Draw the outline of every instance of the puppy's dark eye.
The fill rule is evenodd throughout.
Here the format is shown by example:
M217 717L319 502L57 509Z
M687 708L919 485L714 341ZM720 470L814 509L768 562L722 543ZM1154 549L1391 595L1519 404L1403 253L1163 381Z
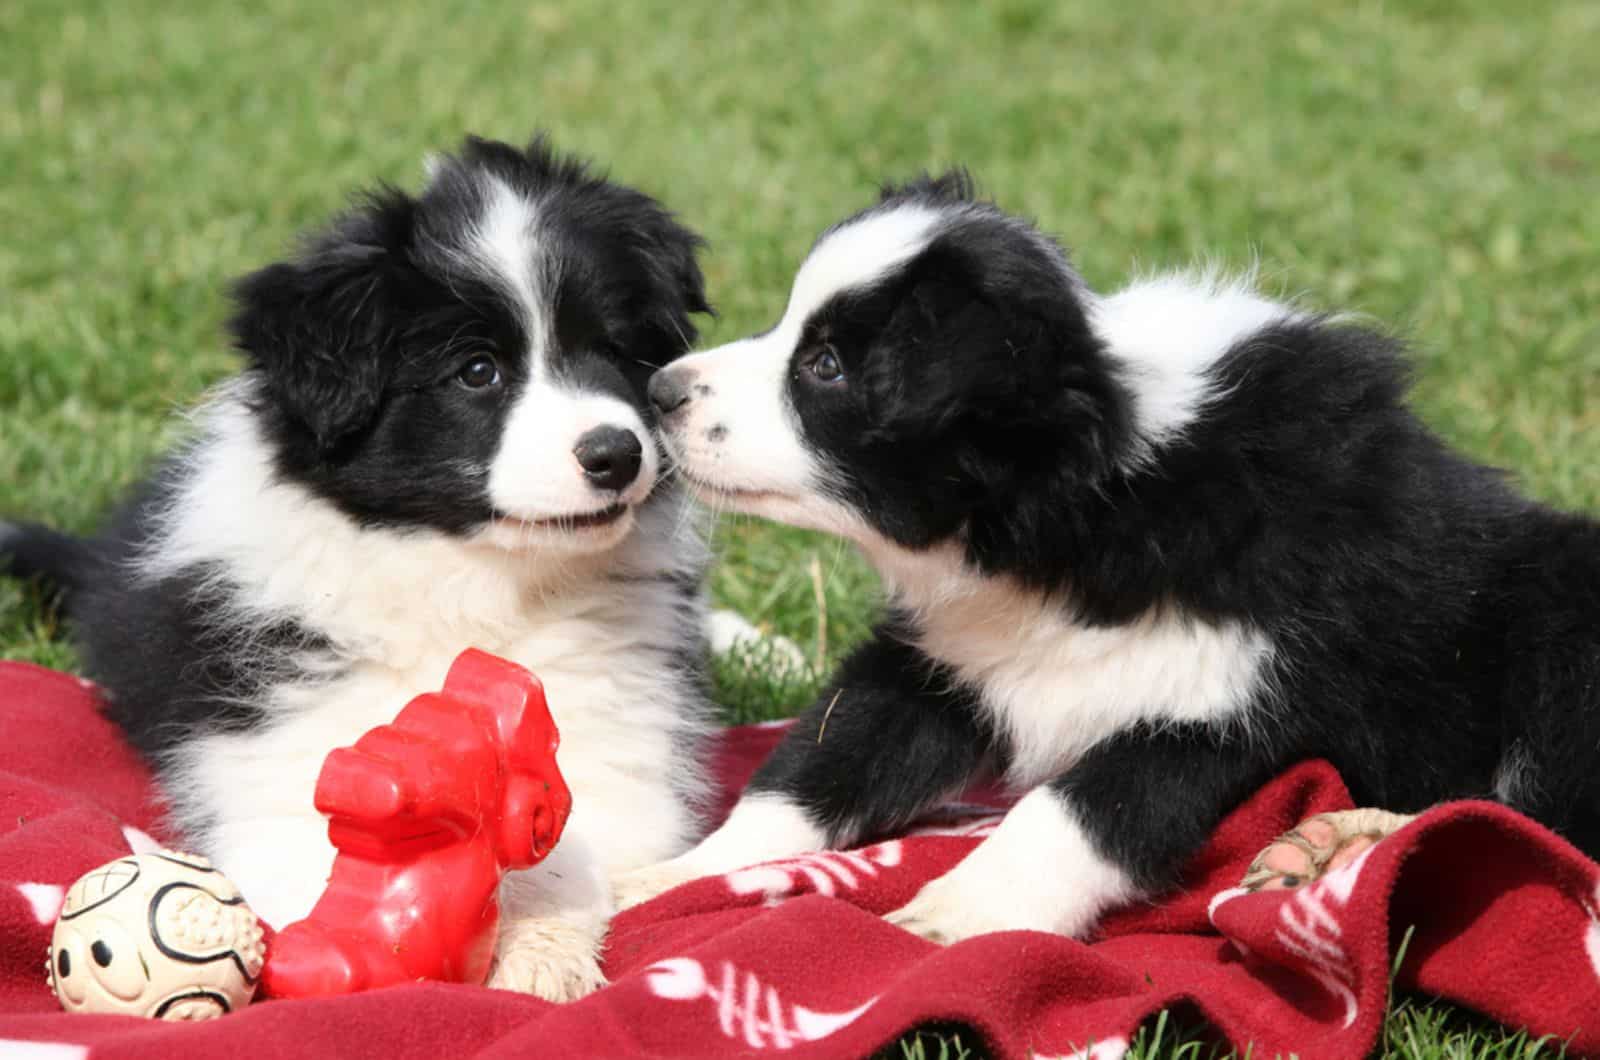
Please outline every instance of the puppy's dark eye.
M104 940L96 940L91 947L91 954L96 963L102 967L108 967L113 958L113 953L109 945Z
M460 384L470 389L480 389L498 384L502 378L495 360L488 356L477 356L468 361L457 373L456 378Z
M832 347L825 347L822 352L810 362L810 370L817 379L823 382L833 383L842 379L844 375L843 367Z

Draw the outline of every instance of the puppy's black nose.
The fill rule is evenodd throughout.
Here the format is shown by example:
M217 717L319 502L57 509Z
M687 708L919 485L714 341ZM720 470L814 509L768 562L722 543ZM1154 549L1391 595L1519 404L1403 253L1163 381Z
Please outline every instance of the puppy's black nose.
M636 479L642 462L642 446L639 438L630 430L608 425L595 428L580 436L573 451L586 476L597 488L621 491Z
M666 416L686 404L690 397L689 379L687 373L676 372L671 368L665 368L655 372L648 385L648 395L652 403L662 416Z

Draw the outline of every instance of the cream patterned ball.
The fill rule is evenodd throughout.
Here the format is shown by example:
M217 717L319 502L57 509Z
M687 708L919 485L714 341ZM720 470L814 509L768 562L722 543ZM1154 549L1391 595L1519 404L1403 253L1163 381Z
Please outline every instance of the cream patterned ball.
M246 1004L254 993L265 956L261 923L243 902L238 889L203 857L167 851L122 857L84 875L68 891L53 933L46 969L52 990L67 1011L125 1014L172 1020L210 1019Z

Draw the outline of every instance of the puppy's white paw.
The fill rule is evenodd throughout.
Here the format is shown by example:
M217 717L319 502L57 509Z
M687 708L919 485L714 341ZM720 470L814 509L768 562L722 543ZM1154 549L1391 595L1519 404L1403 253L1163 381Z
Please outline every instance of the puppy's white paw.
M1017 918L1006 915L1004 894L974 892L957 870L929 882L908 904L885 915L887 921L933 942L949 945L981 934L1034 926L1013 921Z
M888 915L887 920L935 942L949 943L996 931L1031 930L1082 938L1104 910L1141 893L1121 868L1101 857L1085 831L1048 786L1040 786L1017 803L994 832L945 875L927 884L908 904Z
M495 959L487 984L493 988L532 994L549 1001L562 1003L577 1000L607 984L599 964L600 942L594 933L568 921L555 918L523 918L503 923L500 930Z
M619 911L638 905L682 884L698 878L704 874L683 864L679 858L657 863L619 874L612 878L613 899Z

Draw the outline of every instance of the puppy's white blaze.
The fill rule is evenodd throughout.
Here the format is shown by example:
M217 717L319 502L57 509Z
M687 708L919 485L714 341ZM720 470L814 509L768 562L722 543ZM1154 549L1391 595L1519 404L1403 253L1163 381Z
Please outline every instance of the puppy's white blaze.
M1136 461L1150 458L1152 451L1176 440L1197 419L1214 393L1209 373L1219 360L1240 342L1264 328L1297 317L1292 308L1264 298L1250 288L1246 279L1228 281L1212 274L1175 273L1136 282L1118 293L1089 301L1091 325L1125 369L1125 382L1132 388L1135 425L1141 443L1133 456Z
M806 258L795 277L783 319L776 331L789 334L790 353L805 321L832 297L849 290L870 285L925 248L945 214L923 205L909 204L871 213L824 235Z
M1015 805L993 833L944 876L932 882L903 909L953 940L999 930L1041 930L1077 937L1087 933L1105 910L1136 897L1138 890L1124 872L1101 856L1068 805L1048 787L1037 787Z
M655 486L660 461L651 434L633 407L618 398L597 394L576 394L560 386L535 379L522 390L503 427L500 444L489 470L488 493L495 507L521 518L544 518L592 513L613 503L612 495L598 491L589 483L573 451L580 436L593 428L610 425L632 431L642 444L642 462L638 476L616 499L631 505L643 500Z
M896 605L915 614L918 646L980 692L982 704L1013 749L1010 779L1027 786L1062 772L1097 743L1139 722L1216 722L1237 718L1265 678L1273 652L1266 635L1235 622L1211 623L1167 609L1151 610L1130 623L1095 627L1076 622L1060 604L1004 578L982 576L965 565L959 546L949 545L915 554L881 542L866 546Z
M538 252L536 241L537 211L535 205L498 177L483 176L484 209L470 236L470 266L499 287L520 315L522 324L531 341L530 360L534 378L538 378L543 367L544 347L550 334L547 291L555 278L544 274L550 266Z

